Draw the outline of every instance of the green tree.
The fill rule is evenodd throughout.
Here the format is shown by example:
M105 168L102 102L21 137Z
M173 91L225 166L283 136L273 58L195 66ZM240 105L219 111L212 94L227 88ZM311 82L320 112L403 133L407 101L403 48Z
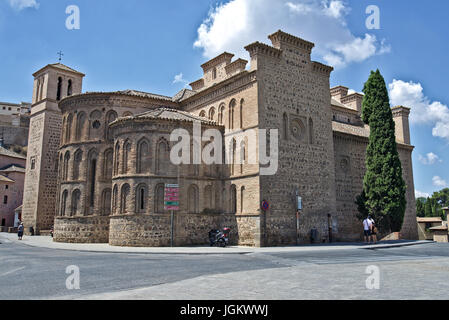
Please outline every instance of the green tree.
M372 71L370 76L363 89L364 95L362 107L362 118L364 122L370 126L370 132L369 143L366 155L366 171L364 179L364 190L366 197L366 206L371 214L376 220L382 232L397 232L401 230L404 218L406 205L406 197L405 199L406 186L402 176L402 167L398 153L395 134L395 126L390 105L388 93L384 79L378 69L376 72Z
M427 199L424 206L424 211L425 217L432 217L432 206L430 198L427 198Z
M416 202L417 216L418 217L425 217L424 207L425 205L425 198L418 198Z

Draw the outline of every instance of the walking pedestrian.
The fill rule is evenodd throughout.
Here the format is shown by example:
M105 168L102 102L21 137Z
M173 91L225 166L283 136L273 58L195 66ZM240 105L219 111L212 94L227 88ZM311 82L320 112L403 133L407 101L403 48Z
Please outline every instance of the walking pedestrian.
M371 235L372 223L370 219L370 216L369 216L363 221L364 233L365 244L369 244L371 240Z
M376 224L373 218L371 216L370 220L372 224L371 232L371 236L374 243L375 245L377 242L377 236L378 230L376 226Z
M24 231L24 227L23 223L21 223L18 228L18 239L21 240L22 240Z

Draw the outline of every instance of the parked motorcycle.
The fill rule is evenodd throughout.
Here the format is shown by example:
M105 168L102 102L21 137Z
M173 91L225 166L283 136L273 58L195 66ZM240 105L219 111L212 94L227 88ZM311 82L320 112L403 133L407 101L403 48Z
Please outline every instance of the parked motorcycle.
M222 231L218 230L211 230L209 233L209 237L210 245L211 247L215 246L224 248L224 247L228 246L229 242L229 237L231 229L229 228L224 228Z

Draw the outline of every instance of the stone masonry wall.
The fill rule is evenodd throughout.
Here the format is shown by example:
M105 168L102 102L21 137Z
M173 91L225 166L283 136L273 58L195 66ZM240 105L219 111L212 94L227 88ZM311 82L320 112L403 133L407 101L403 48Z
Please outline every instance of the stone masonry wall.
M252 64L257 64L257 74L259 89L259 115L260 129L279 129L279 168L275 175L260 177L261 191L261 200L269 201L270 205L263 227L266 231L267 245L283 245L296 243L296 209L295 192L298 191L303 200L304 209L300 218L299 238L301 242L309 243L311 228L317 228L320 237L328 235L328 214L332 214L335 210L334 164L332 135L329 82L330 67L320 66L310 60L310 52L301 47L282 42L275 48L259 45L257 49L250 49Z
M174 246L201 245L205 245L209 244L208 233L211 229L221 229L224 227L231 227L231 232L230 240L232 245L260 246L259 217L255 216L245 215L239 216L227 214L192 214L176 213L174 223ZM164 214L138 215L123 215L111 217L109 241L110 245L117 246L147 246L149 247L170 246L171 238L171 216L169 212Z
M335 153L337 204L337 214L334 221L334 230L337 240L342 241L360 241L363 236L363 229L360 222L356 216L358 212L357 207L354 202L356 197L360 194L363 189L363 180L365 172L365 160L366 150L368 143L367 139L344 134L334 133ZM407 204L403 227L401 232L402 238L413 240L418 238L416 219L416 206L414 194L414 188L411 157L412 147L398 144L398 150L402 165L403 173L403 177L407 187L406 196Z

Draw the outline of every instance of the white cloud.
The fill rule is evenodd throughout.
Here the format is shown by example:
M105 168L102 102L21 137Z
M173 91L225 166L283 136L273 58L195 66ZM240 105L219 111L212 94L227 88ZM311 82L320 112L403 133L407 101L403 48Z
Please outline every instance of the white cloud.
M434 176L432 180L434 186L442 188L444 188L448 187L447 182L445 180L438 176Z
M316 43L315 52L329 64L336 67L342 67L351 62L361 62L375 55L389 52L390 48L383 39L380 43L374 35L366 34L361 37L354 36L348 28L346 22L346 17L350 9L343 0L231 0L225 4L221 4L212 10L198 29L198 37L193 46L203 49L204 56L211 58L225 51L231 52L243 57L247 57L247 52L242 48L255 41L267 42L267 36L280 28L284 31Z
M33 8L38 9L40 4L35 0L8 0L9 3L11 7L19 11L28 8Z
M415 198L429 198L430 196L430 194L428 193L422 192L418 190L415 190Z
M422 164L427 165L432 165L438 162L442 163L441 162L443 161L439 158L439 156L431 152L422 157L421 153L418 157L418 159Z
M187 86L189 82L183 78L183 73L181 73L177 75L176 74L172 83L175 84L180 83L184 84L185 88Z
M443 138L449 141L449 109L447 105L437 101L432 102L429 98L424 95L422 86L420 83L408 82L394 79L392 83L389 85L390 97L392 105L402 105L411 108L410 122L418 124L431 124L433 128L432 132L433 136Z

